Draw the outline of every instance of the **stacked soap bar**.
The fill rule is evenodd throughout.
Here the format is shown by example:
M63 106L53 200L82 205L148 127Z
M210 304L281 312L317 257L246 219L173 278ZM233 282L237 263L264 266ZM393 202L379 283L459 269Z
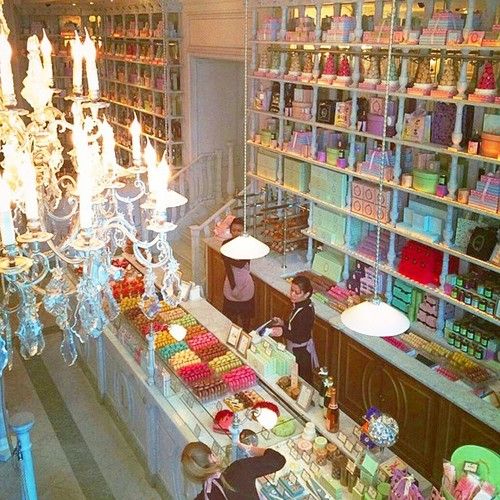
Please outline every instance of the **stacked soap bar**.
M284 158L284 165L283 163L284 171L283 182L284 186L293 189L303 192L307 192L309 187L311 167L309 163L304 162L289 158Z
M399 350L413 357L416 356L416 352L413 348L408 345L403 341L396 337L384 337L383 340L397 348Z
M312 132L307 130L294 130L291 136L290 140L285 146L284 150L291 152L301 155L305 157L308 157L310 153L312 141Z
M363 34L363 43L367 43L388 44L390 40L391 26L390 19L385 18L380 25L375 26L373 31L365 31ZM401 27L394 27L393 37L393 42L398 43L403 42L403 32Z
M281 27L281 22L279 18L269 16L267 19L265 19L261 27L257 30L256 37L257 40L266 41L277 41L278 37Z
M341 208L345 207L348 181L347 175L333 171L329 169L314 165L311 165L311 170L309 186L309 193L322 200L333 204Z
M433 45L446 45L448 36L454 41L461 36L464 25L464 22L459 14L451 11L444 11L442 12L435 12L430 20L429 19L428 27L423 29L419 41L420 44Z
M363 238L359 244L356 249L357 252L370 258L376 260L377 235L376 231L371 231ZM381 261L386 261L389 248L390 236L388 232L383 229L380 236L380 256Z
M354 37L354 32L356 25L355 17L351 16L344 15L340 16L335 16L331 17L331 23L329 28L323 31L322 36L322 41L330 43L346 43L352 41Z
M257 151L257 162L256 167L257 175L273 181L277 179L277 175L279 162L279 157L273 153L269 153L266 151Z
M343 215L337 214L325 209L318 205L313 206L311 233L312 232L320 238L330 243L338 245L343 245L345 241L344 238L346 223L346 217Z
M279 478L278 483L284 490L284 498L295 499L299 500L308 498L309 496L306 492L303 486L296 480L292 482L287 475L286 475Z
M340 286L341 285L335 285L328 290L329 302L330 307L331 307L337 311L341 312L353 305L360 302L359 295L352 291Z
M294 94L292 103L291 116L294 118L302 120L310 120L312 117L311 111L313 106L313 93L312 89L308 88L302 88L297 86L294 90Z
M295 24L295 29L285 33L285 41L292 42L299 42L316 41L315 26L313 18L308 16L304 16L292 20Z
M420 304L423 298L423 292L407 283L399 279L395 279L393 285L392 293L393 295L391 302L392 305L406 314L411 322L416 320Z
M359 214L374 220L377 220L378 208L378 187L377 185L356 179L352 181L352 195L351 208L352 212ZM383 188L381 199L382 205L380 221L385 223L390 221L390 209L392 190L387 188Z
M475 189L470 191L468 203L473 206L496 212L500 212L500 174L488 174L486 175L482 175L480 179L477 183Z
M271 338L265 338L251 350L247 351L247 362L259 373L267 377L275 375L283 376L290 375L293 366L295 362L295 358L291 352L278 348L278 343Z
M441 241L447 213L443 205L424 199L410 199L408 206L403 209L403 221L396 224L397 227L413 233L418 233L421 238L424 238L432 242L437 242Z
M385 154L380 148L375 150L370 150L366 156L365 161L359 163L357 167L357 171L374 177L379 178L383 169L383 178L387 181L392 180L393 176L395 158L391 151L385 151Z

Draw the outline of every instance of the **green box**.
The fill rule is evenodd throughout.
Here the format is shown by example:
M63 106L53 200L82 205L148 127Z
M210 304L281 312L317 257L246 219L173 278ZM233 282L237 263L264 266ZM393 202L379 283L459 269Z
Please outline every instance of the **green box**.
M274 137L274 133L268 130L262 130L260 131L261 139L261 144L264 146L269 147L271 146L271 142Z
M278 155L264 151L258 151L257 156L257 160L256 169L257 175L273 181L277 180L277 176L279 161Z
M439 174L434 172L413 168L413 188L418 191L420 191L431 194L435 194L437 187L439 179Z
M344 262L344 257L342 253L331 250L324 250L315 254L312 266L312 270L336 282L341 281Z
M326 163L333 165L336 165L339 153L339 150L336 148L328 148L327 146L326 151L326 157L327 155Z
M311 165L311 179L309 189L311 194L321 200L335 205L342 208L346 207L346 197L347 193L348 179L346 175L319 166Z
M284 158L284 177L283 182L285 187L291 188L303 192L307 192L309 189L311 167L309 163L289 158Z

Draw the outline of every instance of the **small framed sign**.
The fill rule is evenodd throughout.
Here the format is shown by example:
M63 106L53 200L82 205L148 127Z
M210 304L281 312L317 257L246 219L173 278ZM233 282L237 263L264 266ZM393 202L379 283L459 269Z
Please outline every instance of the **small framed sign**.
M289 472L288 480L292 485L296 484L297 480L297 479L296 475L292 472Z
M222 405L221 401L217 401L216 406L217 411L221 411L223 409L223 405Z
M241 332L242 332L242 328L234 324L231 324L227 340L227 344L231 346L236 348L238 344Z
M314 462L312 462L310 467L311 471L314 475L316 478L320 473L320 467Z
M354 447L354 443L352 441L348 440L346 440L345 445L345 447L348 452L352 452Z
M375 487L372 485L370 486L369 487L367 493L368 498L375 500L377 496L377 491Z
M349 459L348 459L346 467L346 469L349 473L354 474L356 469L356 465L355 462Z
M297 399L297 404L302 410L307 411L310 406L314 392L313 393L313 389L305 384L302 384L301 389L299 395Z
M463 470L465 472L473 473L473 474L477 473L478 468L479 464L478 463L465 461L464 463Z
M345 444L345 443L347 439L346 435L342 432L340 431L338 434L338 438L341 443Z
M304 482L308 483L310 481L311 477L307 471L305 470L302 471L301 477L304 481Z
M261 433L262 436L266 441L270 439L270 431L266 429L263 429Z
M238 352L244 357L246 357L246 354L251 342L251 338L249 334L245 332L241 331L240 334L237 347Z
M364 449L362 445L358 442L354 444L354 450L357 454L361 453Z
M356 436L359 440L359 438L361 435L361 427L356 425L355 427L354 425L353 432L354 436Z
M481 46L485 35L485 31L473 31L469 33L469 34L467 42L468 45Z
M305 463L308 464L310 463L311 459L311 455L306 452L303 452L302 454L302 458Z
M298 458L298 454L296 450L295 449L291 449L290 452L291 457L295 460L299 459Z
M201 433L201 428L199 424L196 424L193 430L193 433L196 439L198 439Z

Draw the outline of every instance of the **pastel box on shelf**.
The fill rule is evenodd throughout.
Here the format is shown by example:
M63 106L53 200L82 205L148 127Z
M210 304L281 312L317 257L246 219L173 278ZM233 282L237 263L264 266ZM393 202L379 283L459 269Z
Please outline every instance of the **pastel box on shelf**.
M331 250L323 250L316 253L313 260L312 270L319 274L327 277L336 282L341 280L344 261L344 257L342 253Z
M378 204L379 189L377 185L373 183L359 180L352 180L352 197L375 205ZM391 189L384 187L382 191L381 201L382 207L389 208L391 200Z
M309 185L309 193L323 201L331 203L342 208L345 207L346 201L347 188L348 180L346 175L315 165L311 165L311 175Z
M256 171L258 175L267 179L275 181L278 177L278 173L279 157L275 154L264 151L258 151L257 156Z
M311 231L323 240L331 244L342 245L345 243L345 237L346 217L343 215L334 213L319 206L314 206L313 210Z
M289 158L284 158L284 170L283 183L285 187L291 188L306 193L309 187L311 167L309 163Z
M343 102L337 102L335 110L335 125L339 127L345 128L349 128L351 121L352 101L345 101Z

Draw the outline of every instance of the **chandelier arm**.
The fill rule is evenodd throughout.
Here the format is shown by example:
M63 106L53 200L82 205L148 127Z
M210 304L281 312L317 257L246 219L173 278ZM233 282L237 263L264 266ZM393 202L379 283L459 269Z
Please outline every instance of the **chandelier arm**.
M59 250L55 244L50 240L47 243L49 247L56 256L63 261L68 264L74 265L76 266L80 265L84 262L85 258L83 257L80 258L76 257L69 257Z
M126 203L133 203L137 201L143 197L147 192L145 184L139 176L138 174L134 182L134 186L139 189L139 193L132 197L125 197L120 195L117 188L112 189L114 195L117 200Z

